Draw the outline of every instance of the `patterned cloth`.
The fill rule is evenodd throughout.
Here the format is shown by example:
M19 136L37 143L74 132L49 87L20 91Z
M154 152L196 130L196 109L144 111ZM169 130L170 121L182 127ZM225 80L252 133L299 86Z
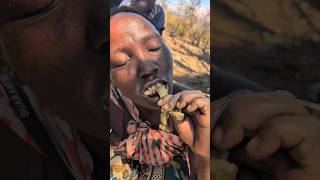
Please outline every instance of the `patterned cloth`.
M148 164L153 166L162 165L169 162L173 157L185 152L185 147L183 143L178 136L171 133L163 132L165 131L155 130L151 129L149 125L145 122L141 122L137 123L135 120L131 120L128 124L128 129L129 137L119 145L119 148L115 150L115 154L126 156L126 158L134 160L138 160L142 164Z
M149 123L140 119L139 116L139 111L131 100L123 96L119 90L117 89L118 94L110 93L110 99L122 109L117 99L121 98L133 119L128 122L127 130L129 137L120 143L118 147L112 147L111 154L112 154L110 163L111 167L111 174L115 174L109 178L119 177L119 171L122 176L125 171L133 179L143 179L143 177L147 179L164 179L167 174L164 173L165 169L173 169L172 176L167 176L168 179L185 179L189 174L189 163L187 147L181 140L179 136L159 130L151 129ZM111 86L111 92L116 91ZM113 159L118 156L117 160ZM120 156L121 160L118 160ZM158 169L162 169L162 172ZM118 176L114 175L118 173Z
M45 128L57 151L72 174L76 180L92 180L93 164L92 158L90 154L83 143L82 143L78 134L68 123L60 118L56 115L51 113L46 107L40 106L36 97L33 93L27 86L23 86L22 88L27 96L30 103L38 118L41 122ZM17 99L19 95L16 92L16 90L8 76L2 75L0 78L1 83L0 84L0 123L2 123L16 133L23 141L31 146L34 150L38 152L42 155L46 157L47 156L34 141L21 120L12 106L10 99L13 95ZM10 95L8 94L3 85L10 90ZM27 115L27 111L25 111L25 115Z

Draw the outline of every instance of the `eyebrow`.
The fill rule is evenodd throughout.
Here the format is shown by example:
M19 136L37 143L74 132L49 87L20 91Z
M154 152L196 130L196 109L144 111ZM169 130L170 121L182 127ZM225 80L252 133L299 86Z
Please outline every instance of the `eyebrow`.
M141 41L145 43L146 42L150 40L151 39L156 38L160 38L161 36L155 33L151 33L153 34L150 34L142 38ZM128 48L122 47L120 48L119 48L112 54L115 54L119 52L127 52L128 50Z
M150 39L155 38L160 38L160 35L156 34L157 33L153 33L143 38L142 39L143 42L149 41Z

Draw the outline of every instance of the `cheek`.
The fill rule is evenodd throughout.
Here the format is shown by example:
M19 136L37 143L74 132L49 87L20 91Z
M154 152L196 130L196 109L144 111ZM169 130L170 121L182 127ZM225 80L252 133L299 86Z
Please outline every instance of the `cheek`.
M121 91L127 95L132 93L134 90L136 85L137 79L136 72L136 68L132 66L135 66L131 64L127 66L129 67L119 69L115 69L111 70L111 74L112 80L115 86L119 88Z
M66 22L66 17L62 16L64 12L59 12L38 22L32 24L28 24L25 22L19 22L8 24L2 29L2 41L4 45L6 53L5 55L7 60L9 61L13 71L18 75L26 79L34 78L31 72L35 73L48 72L55 73L57 70L61 74L73 68L72 64L74 64L76 58L82 57L84 55L81 55L84 51L86 41L84 32L79 25L76 29Z
M170 73L170 75L173 71L173 61L171 57L170 53L167 49L160 58L162 61L160 63L162 69L168 73Z
M64 12L60 12L50 17L49 17L33 24L12 23L2 27L2 36L1 38L5 53L5 57L9 62L15 75L32 88L39 95L51 102L65 101L67 100L71 102L71 98L78 101L81 97L85 103L94 101L96 96L100 96L102 87L106 86L106 78L105 74L107 73L105 55L94 52L88 47L87 40L86 24L80 15L69 13L69 16L63 16Z

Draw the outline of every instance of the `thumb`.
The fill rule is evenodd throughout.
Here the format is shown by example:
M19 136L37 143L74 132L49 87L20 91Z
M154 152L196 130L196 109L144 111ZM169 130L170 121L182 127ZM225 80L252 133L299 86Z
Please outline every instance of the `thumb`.
M193 122L190 117L186 115L184 120L182 121L178 121L173 117L168 120L172 121L174 126L182 141L186 144L191 148L193 148L194 140L194 126Z

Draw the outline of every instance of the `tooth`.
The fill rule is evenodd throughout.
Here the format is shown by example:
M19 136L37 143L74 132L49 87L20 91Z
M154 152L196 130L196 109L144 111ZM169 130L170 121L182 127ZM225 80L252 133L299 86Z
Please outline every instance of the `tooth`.
M173 117L178 121L182 121L184 118L184 114L178 110L177 110L170 112L166 112L165 110L161 109L160 121L159 128L160 129L164 131L169 131L167 124L167 120L169 116ZM150 96L156 94L154 93L158 93L160 97L161 98L167 95L168 93L168 86L161 83L157 83L157 84L147 88L147 89L144 93L145 96Z
M160 97L161 98L168 94L168 90L165 85L161 84L162 83L157 83L155 89L156 87L156 90Z
M145 97L146 96L150 96L156 93L156 90L154 86L150 87L144 92Z
M152 93L148 88L144 93L145 96L150 96Z

